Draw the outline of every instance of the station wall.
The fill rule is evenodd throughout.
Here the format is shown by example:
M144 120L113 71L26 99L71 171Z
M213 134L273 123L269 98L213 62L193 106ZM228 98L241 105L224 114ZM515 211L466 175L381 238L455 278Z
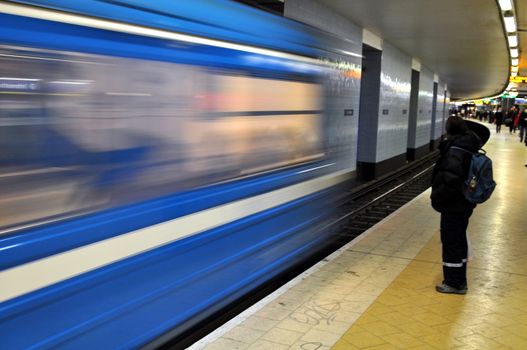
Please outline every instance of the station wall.
M395 47L384 41L381 66L380 92L379 105L379 115L376 163L406 154L407 146L408 124L410 99L411 81L411 66L412 62L411 57L405 54Z
M328 128L329 147L339 146L343 164L352 170L356 169L357 159L357 147L360 94L360 77L362 42L362 29L337 13L312 0L287 0L284 7L284 16L308 24L335 35L342 39L334 49L353 54L351 55L332 53L328 58L335 62L345 62L351 65L360 74L346 79L332 78L327 88L330 92L326 107L329 130Z
M418 107L417 115L416 134L415 141L411 146L417 149L423 146L427 146L429 142L429 138L432 120L433 100L434 96L433 91L433 75L432 71L424 67L421 67L419 88Z
M436 112L434 125L432 139L430 140L437 142L440 138L443 133L444 126L445 112L446 95L445 86L444 82L440 81L439 80L438 85L436 101Z
M347 84L336 84L333 88L333 95L327 108L330 127L329 131L330 143L334 140L347 139L346 162L352 169L356 169L356 164L367 167L366 173L376 176L400 166L406 161L407 150L412 150L417 159L428 152L429 146L436 144L443 132L445 105L445 85L442 81L436 85L434 72L422 65L420 69L416 116L410 120L410 95L412 83L412 58L391 44L381 39L380 56L377 60L374 52L370 57L373 61L380 60L380 67L372 68L379 72L378 86L374 88L366 81L358 78ZM340 49L344 51L367 55L361 50L369 48L363 45L363 29L336 12L313 0L287 0L284 5L284 16L310 25L334 34L348 43ZM362 58L335 54L334 61L345 60L364 68ZM368 92L368 98L361 100L361 89ZM353 110L353 116L344 115L343 110ZM367 119L361 115L368 111Z

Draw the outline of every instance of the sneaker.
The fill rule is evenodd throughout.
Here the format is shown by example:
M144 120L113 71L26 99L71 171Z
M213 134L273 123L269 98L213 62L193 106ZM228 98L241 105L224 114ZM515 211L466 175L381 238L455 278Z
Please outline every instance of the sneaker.
M436 286L436 291L441 293L450 294L461 294L463 295L467 293L467 286L465 285L463 286L459 289L452 287L444 283L440 283L442 284Z

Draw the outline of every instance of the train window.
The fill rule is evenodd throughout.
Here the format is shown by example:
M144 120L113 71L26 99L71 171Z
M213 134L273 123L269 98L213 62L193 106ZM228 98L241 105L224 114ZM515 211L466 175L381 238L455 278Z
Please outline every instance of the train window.
M8 227L149 198L312 160L323 156L322 113L322 87L316 83L248 76L234 72L182 64L7 47L0 48L0 227Z

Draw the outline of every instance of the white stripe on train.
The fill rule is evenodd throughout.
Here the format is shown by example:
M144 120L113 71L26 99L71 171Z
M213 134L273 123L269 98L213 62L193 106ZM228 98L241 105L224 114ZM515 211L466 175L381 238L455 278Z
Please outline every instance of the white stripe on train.
M47 286L54 284L107 265L166 245L178 240L197 234L292 201L334 186L347 180L351 175L351 169L346 169L260 195L222 205L108 239L44 258L5 270L0 272L0 303Z
M324 63L319 60L311 58L268 49L205 38L158 29L97 18L57 11L31 6L10 4L2 2L0 5L0 12L13 15L42 19L57 22L77 25L130 34L173 40L195 44L206 45L259 54L275 57L283 58L319 65ZM363 56L353 53L346 53L359 57Z

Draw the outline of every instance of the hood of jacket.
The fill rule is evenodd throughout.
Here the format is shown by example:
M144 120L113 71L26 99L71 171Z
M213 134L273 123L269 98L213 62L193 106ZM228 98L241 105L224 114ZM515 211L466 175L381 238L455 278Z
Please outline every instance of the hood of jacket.
M452 146L460 147L466 150L474 153L478 151L481 146L481 142L479 138L471 130L463 134L447 136L447 138L440 143L439 148L442 155Z

